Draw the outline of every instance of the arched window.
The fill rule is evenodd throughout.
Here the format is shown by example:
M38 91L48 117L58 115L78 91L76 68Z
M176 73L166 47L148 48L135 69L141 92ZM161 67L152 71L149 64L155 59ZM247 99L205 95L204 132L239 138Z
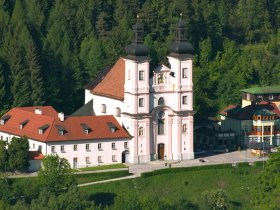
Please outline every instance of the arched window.
M121 110L118 106L116 109L116 111L115 115L118 117L122 116L121 115Z
M144 136L144 131L143 127L139 127L139 136Z
M165 104L164 99L163 97L160 97L158 101L158 105L164 105Z
M106 113L106 106L107 105L103 104L101 106L101 113Z
M187 132L187 125L185 124L183 124L183 128L182 129L184 133Z
M164 79L163 74L159 74L158 77L158 84L160 84L164 83Z

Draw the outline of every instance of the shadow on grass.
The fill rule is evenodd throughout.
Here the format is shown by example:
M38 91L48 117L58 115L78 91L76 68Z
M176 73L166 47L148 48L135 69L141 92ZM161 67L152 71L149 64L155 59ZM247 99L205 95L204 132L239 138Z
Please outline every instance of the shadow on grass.
M230 204L236 209L242 209L242 203L238 201L230 201Z
M108 206L112 205L113 203L114 205L114 199L116 196L116 194L115 193L100 192L90 195L90 200L93 201L94 201L95 205Z

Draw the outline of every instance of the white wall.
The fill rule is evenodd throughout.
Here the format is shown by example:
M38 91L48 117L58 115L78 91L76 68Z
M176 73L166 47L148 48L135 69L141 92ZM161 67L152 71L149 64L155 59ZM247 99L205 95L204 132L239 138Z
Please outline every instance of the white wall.
M47 154L56 154L61 157L67 159L73 168L73 159L78 158L77 167L83 167L101 165L107 164L120 163L122 162L122 151L128 150L124 146L124 142L128 142L128 148L130 148L130 140L121 139L123 140L102 140L94 141L96 140L90 141L77 141L59 142L47 143ZM98 143L102 143L102 150L98 150ZM51 153L51 147L55 145L55 153ZM111 161L114 154L116 157L116 162ZM102 162L98 162L98 156L102 156ZM112 149L112 143L115 143L116 149ZM89 157L90 163L86 163L86 157ZM89 144L89 151L86 150L86 144ZM64 145L64 152L61 151L61 145ZM74 145L77 145L77 151L74 151Z

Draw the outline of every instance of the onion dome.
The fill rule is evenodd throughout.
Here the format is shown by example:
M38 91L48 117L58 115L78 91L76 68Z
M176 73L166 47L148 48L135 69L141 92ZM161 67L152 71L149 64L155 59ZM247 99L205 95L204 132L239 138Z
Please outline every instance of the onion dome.
M125 50L126 53L128 58L145 57L147 57L149 53L149 49L148 48L144 43L144 28L142 24L137 22L132 28L133 28L134 38L131 44L126 47Z
M187 43L186 34L186 24L180 19L177 25L176 32L176 38L174 42L170 44L169 49L168 47L169 52L172 57L178 57L179 55L190 54L192 55L194 50L193 51L193 47L188 41Z

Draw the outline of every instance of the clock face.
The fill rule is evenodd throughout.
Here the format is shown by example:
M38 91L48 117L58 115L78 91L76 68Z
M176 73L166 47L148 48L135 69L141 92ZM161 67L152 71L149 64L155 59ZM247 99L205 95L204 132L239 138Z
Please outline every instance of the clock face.
M158 111L158 116L159 118L163 118L165 115L164 111L160 111L159 113Z

